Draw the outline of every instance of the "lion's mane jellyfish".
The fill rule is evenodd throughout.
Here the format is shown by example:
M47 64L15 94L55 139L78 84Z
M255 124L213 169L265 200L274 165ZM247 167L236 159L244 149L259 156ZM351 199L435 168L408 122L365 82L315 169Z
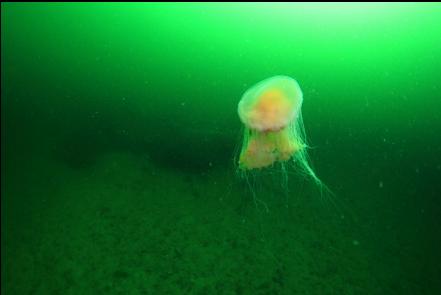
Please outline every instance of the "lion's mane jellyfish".
M245 92L238 105L238 114L244 126L243 142L238 161L239 169L245 171L269 167L279 163L283 166L288 163L294 163L298 172L313 179L316 183L322 184L308 164L307 146L301 111L303 95L298 83L293 79L287 76L276 76L264 80L258 83Z

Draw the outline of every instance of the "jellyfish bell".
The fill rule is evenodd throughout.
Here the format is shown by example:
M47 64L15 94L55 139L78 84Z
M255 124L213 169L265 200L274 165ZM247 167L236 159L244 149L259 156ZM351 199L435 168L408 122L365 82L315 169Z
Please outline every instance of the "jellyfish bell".
M297 82L292 78L285 76L276 76L262 81L246 91L239 103L238 108L239 117L244 125L251 129L263 132L268 131L278 131L284 128L298 116L303 100L303 96L300 88Z

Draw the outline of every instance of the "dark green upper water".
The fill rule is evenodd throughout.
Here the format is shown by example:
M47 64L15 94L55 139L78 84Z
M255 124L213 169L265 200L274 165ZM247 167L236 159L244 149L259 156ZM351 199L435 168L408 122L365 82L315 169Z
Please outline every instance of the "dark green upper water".
M441 51L441 5L437 3L356 4L190 3L57 3L53 4L1 3L1 19L2 294L441 294L441 285ZM236 107L243 93L256 82L275 75L287 75L297 79L304 94L303 115L314 170L335 194L325 201L313 187L289 172L288 184L278 169L259 172L247 181L236 176L233 158L240 143L241 126ZM253 201L253 196L266 204L268 211Z

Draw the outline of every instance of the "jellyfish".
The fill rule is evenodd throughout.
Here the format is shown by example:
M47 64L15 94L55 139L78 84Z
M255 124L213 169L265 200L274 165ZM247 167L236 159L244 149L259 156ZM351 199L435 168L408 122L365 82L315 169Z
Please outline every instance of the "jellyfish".
M294 163L297 171L304 175L311 177L317 184L322 184L309 164L307 151L308 146L306 140L301 111L303 95L299 85L293 78L286 76L274 76L258 83L244 93L238 105L239 118L244 125L243 141L238 160L238 168L242 171L247 171L269 167L279 163L283 166L287 163Z

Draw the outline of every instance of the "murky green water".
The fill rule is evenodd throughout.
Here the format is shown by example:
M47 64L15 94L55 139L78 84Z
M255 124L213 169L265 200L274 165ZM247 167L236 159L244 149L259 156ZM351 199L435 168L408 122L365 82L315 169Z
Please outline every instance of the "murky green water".
M441 290L441 182L441 89L439 81L441 65L441 5L436 3L374 4L227 4L223 3L79 4L27 4L1 3L1 50L2 294L439 294ZM290 172L287 182L278 168L259 171L246 181L235 173L234 155L240 146L241 126L236 107L243 93L256 82L275 75L289 75L297 80L304 94L302 111L314 170L335 195L323 197L311 183ZM266 204L265 208L253 201L253 195Z

